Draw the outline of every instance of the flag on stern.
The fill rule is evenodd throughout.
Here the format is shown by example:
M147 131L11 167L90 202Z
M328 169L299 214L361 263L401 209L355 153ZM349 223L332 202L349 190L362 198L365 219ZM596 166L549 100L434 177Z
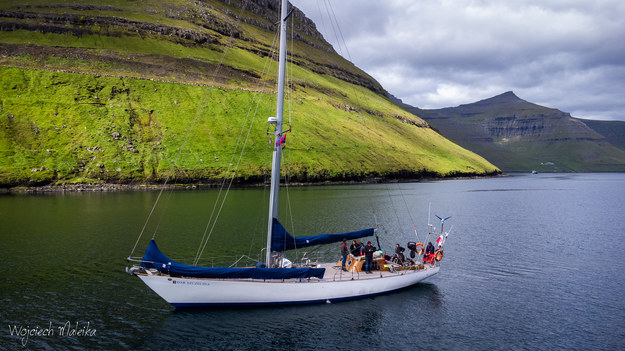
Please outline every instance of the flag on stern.
M442 246L444 244L445 240L444 234L441 233L441 234L438 239L437 237L436 243L437 241L438 246Z

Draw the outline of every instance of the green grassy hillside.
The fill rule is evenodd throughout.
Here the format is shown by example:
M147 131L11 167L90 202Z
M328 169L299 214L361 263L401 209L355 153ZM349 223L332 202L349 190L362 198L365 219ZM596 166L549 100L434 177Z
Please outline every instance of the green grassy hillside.
M173 1L119 1L67 3L60 4L43 1L24 1L20 5L2 4L0 10L0 182L5 185L93 182L161 182L177 160L173 173L178 182L213 182L230 175L228 170L239 161L233 154L243 127L251 127L236 179L242 182L262 182L268 171L271 151L266 121L275 108L274 85L275 62L269 59L274 28L269 9L251 0L245 12L220 2L192 3ZM383 88L373 79L336 54L301 13L295 13L296 40L290 46L294 51L289 106L293 129L287 140L285 171L296 181L351 180L377 176L396 177L467 175L496 173L498 169L482 158L454 144L431 129L426 122L396 106L385 97ZM268 62L272 64L266 77L262 72ZM178 153L190 129L185 147Z

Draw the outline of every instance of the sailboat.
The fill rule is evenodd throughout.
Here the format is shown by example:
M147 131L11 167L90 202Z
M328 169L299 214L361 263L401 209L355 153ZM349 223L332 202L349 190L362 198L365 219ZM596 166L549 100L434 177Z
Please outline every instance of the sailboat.
M180 263L172 260L160 251L154 239L150 241L143 257L139 258L128 257L128 261L137 261L135 265L127 268L127 272L140 279L159 296L175 307L220 306L260 306L290 304L302 304L332 302L366 297L387 293L413 285L439 272L439 263L443 255L442 249L448 233L441 231L436 252L427 254L421 242L411 248L413 256L417 251L416 260L403 259L397 264L378 251L372 258L373 274L364 274L365 260L364 256L350 254L343 270L341 259L337 262L321 263L307 261L295 267L286 259L285 251L375 236L376 228L370 228L344 233L292 237L278 220L278 205L282 148L279 142L274 142L273 147L271 181L268 217L267 243L264 261L253 267L202 267ZM284 140L283 117L286 51L287 0L282 0L281 8L279 61L276 117L270 117L267 122L275 127L275 141Z

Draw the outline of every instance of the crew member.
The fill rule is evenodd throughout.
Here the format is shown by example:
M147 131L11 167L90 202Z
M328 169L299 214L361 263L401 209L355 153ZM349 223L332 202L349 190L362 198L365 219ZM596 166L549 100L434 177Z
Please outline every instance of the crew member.
M429 260L431 255L432 255L435 253L435 249L432 243L430 242L429 242L426 248L425 253L423 257L423 261L425 262Z
M405 250L405 248L401 247L398 242L396 245L395 253L399 264L403 265L404 261L405 261L405 257L403 253Z
M350 246L350 251L353 256L356 257L362 256L362 243L358 241L354 240L353 240Z
M346 240L344 239L343 239L341 247L342 263L342 269L343 271L347 271L346 267L346 263L347 255L349 251L346 244Z
M372 247L371 241L368 241L366 246L364 247L365 263L365 270L367 274L371 274L373 257L373 253L377 250L376 249L373 245Z

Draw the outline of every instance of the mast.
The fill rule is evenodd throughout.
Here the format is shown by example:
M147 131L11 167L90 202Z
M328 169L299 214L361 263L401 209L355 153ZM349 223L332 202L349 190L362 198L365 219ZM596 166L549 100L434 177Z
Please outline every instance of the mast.
M266 254L266 259L265 263L267 267L272 267L271 256L271 243L273 224L273 219L278 217L278 206L280 182L281 151L283 147L276 142L282 137L284 96L285 75L286 53L286 34L287 8L288 0L282 0L280 20L280 34L278 80L276 115L275 119L270 118L268 123L275 123L272 164L271 187L270 193L268 227Z

